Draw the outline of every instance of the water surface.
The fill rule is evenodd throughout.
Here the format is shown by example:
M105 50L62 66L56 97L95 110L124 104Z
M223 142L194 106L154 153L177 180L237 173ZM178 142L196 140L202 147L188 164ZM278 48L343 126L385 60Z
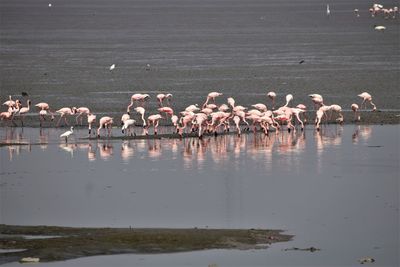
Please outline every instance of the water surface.
M212 251L164 256L131 256L136 260L144 258L151 262L171 260L170 267L183 258L200 266L203 253L215 256L221 266L231 266L226 256L248 260L246 266L264 265L267 255L273 254L274 264L336 265L353 265L358 258L369 256L376 258L380 265L398 266L399 234L399 125L348 125L344 126L326 125L319 133L308 129L304 132L272 134L268 137L262 134L245 134L240 137L230 135L197 139L178 139L115 141L86 141L78 138L87 134L85 130L77 131L76 143L72 138L67 145L59 138L60 129L44 129L48 135L48 144L1 147L1 207L0 223L11 224L40 225L134 227L180 227L241 228L270 228L283 229L295 235L294 241L286 244L274 245L275 249L253 252ZM40 128L8 129L0 130L1 138L13 136L33 143L40 138ZM321 252L293 252L280 250L291 246L321 248ZM125 262L130 256L113 256L112 260ZM91 259L79 259L70 263L78 265Z

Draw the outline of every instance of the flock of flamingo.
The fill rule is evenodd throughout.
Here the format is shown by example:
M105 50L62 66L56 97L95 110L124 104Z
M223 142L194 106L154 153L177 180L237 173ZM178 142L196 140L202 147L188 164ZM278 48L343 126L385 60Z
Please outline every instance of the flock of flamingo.
M288 131L297 131L293 121L297 121L302 131L307 120L306 113L307 108L303 103L293 107L289 107L293 97L292 93L287 95L285 105L275 108L276 92L269 92L265 95L270 99L272 108L268 109L266 105L262 103L253 104L249 108L241 105L237 105L233 97L227 98L227 103L217 105L216 98L224 95L219 92L210 92L202 106L195 104L190 105L180 112L176 113L170 106L170 100L173 94L157 94L157 98L159 106L157 114L152 114L146 117L145 103L150 99L150 95L138 93L131 96L131 101L121 119L122 132L126 135L135 135L134 126L141 126L145 135L149 135L149 129L152 125L156 136L160 119L170 120L176 131L181 137L186 132L197 132L199 139L206 132L216 134L222 130L226 132L230 130L230 122L233 121L238 135L242 132L241 126L246 126L245 130L257 130L257 125L267 135L272 127L277 133L285 124ZM320 130L320 125L323 119L330 120L333 114L338 115L335 120L339 123L343 123L342 107L336 104L326 105L321 94L309 94L310 99L313 103L316 114L314 122L316 130ZM92 134L92 127L96 122L96 117L88 107L64 107L54 112L60 115L56 124L57 128L64 118L65 125L69 125L66 116L75 115L76 124L83 124L83 117L86 115L90 138ZM7 120L16 125L14 119L19 118L23 127L24 116L30 111L32 101L27 99L27 106L23 107L20 100L13 100L10 95L8 100L3 103L9 110L0 113L1 120ZM40 128L47 115L51 117L52 122L55 117L48 103L41 102L35 105L38 109ZM109 116L103 116L98 120L97 137L100 137L102 128L110 136L114 119ZM361 109L369 103L372 107L372 111L377 110L376 106L372 101L372 96L366 92L357 95L362 98ZM354 103L350 106L354 113L354 121L360 121L359 105ZM68 137L73 134L73 125L70 130L59 136L67 141ZM140 116L141 124L132 118L131 109Z

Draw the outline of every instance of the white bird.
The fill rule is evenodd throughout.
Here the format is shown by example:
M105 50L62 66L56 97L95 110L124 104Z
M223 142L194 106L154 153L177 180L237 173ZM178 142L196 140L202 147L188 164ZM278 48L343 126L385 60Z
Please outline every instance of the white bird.
M327 7L326 12L327 16L329 16L331 12L330 11L329 4L327 4Z
M67 143L68 137L73 134L73 126L71 126L70 130L65 132L59 136L61 137L59 138L65 138L65 142Z
M382 31L382 32L386 30L386 27L385 26L375 25L374 24L374 29L378 31Z
M111 71L115 69L116 65L114 64L112 64L109 69Z
M48 7L52 7L52 4L50 3L49 2Z
M133 135L131 133L131 128L133 128L135 123L135 120L133 119L127 119L123 121L122 132L123 133L125 133L125 130L127 130L127 134L129 135Z

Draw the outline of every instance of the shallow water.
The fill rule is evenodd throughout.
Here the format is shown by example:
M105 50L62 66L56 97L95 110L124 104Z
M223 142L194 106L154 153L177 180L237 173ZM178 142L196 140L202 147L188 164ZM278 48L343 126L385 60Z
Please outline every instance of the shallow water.
M240 137L230 135L197 139L178 139L115 141L86 141L78 138L87 134L86 130L77 130L76 143L72 138L67 145L57 137L62 129L43 129L47 134L47 143L28 145L1 147L0 222L6 224L79 226L142 227L281 228L295 235L293 242L276 245L265 251L211 251L164 255L130 255L81 259L60 263L61 266L77 266L95 264L123 265L134 260L138 266L166 266L183 265L203 266L214 262L204 262L206 254L220 266L260 266L270 261L271 265L354 265L360 257L373 256L380 265L397 266L399 246L399 125L348 125L344 126L326 125L319 133L312 130L293 134L283 133L267 137L261 134L245 134ZM35 143L40 139L40 128L1 128L0 133L2 140L6 137ZM322 248L319 252L280 251L294 246Z

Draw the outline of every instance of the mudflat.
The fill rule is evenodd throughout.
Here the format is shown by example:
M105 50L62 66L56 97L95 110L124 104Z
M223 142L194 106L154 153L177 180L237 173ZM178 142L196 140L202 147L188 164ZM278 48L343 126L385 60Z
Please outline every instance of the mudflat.
M16 261L24 257L34 257L46 262L64 260L88 256L130 253L165 253L212 249L249 249L266 248L272 243L289 241L293 236L282 234L282 230L248 229L201 229L197 228L187 229L160 229L110 228L78 228L47 226L24 226L0 225L0 249L26 249L23 251L0 254L0 263ZM38 239L25 239L24 235L36 236L43 237ZM51 238L43 238L44 236L51 236Z

